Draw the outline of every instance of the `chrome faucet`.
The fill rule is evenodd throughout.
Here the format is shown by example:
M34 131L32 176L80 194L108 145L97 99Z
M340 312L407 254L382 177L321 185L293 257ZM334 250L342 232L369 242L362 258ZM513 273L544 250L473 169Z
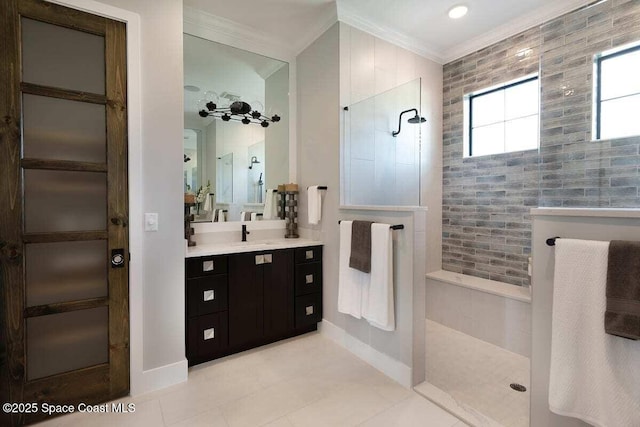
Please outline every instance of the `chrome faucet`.
M247 235L251 233L248 231L247 230L247 226L246 224L242 224L242 242L246 242L247 240Z

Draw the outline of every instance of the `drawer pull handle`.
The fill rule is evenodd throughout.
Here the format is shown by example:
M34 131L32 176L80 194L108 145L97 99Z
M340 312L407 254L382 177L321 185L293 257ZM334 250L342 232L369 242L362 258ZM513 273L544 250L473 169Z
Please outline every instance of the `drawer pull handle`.
M307 284L313 284L314 280L313 279L313 274L309 274L305 276L306 285Z
M272 263L272 254L264 254L264 262L265 264L270 263L268 264Z
M260 265L265 263L264 255L256 255L255 258L255 263L256 265Z
M215 329L213 328L208 328L210 329L205 329L203 332L203 338L206 342L206 340L210 340L215 338Z
M205 290L203 293L203 301L211 301L215 299L215 291L213 290Z
M307 306L305 307L305 311L307 316L315 314L314 313L314 307L312 304L311 306Z
M207 261L203 261L203 263L202 268L203 272L214 271L214 262L213 260L209 260Z
M305 258L308 259L313 259L314 257L313 250L307 250L305 253Z

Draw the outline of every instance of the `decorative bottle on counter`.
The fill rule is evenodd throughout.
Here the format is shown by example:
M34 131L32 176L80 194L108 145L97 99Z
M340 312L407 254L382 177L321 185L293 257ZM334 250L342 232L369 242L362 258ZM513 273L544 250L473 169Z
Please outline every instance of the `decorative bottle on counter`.
M286 231L285 238L298 238L299 236L297 231L298 225L297 215L298 193L298 184L286 184L284 193L285 201L285 217Z

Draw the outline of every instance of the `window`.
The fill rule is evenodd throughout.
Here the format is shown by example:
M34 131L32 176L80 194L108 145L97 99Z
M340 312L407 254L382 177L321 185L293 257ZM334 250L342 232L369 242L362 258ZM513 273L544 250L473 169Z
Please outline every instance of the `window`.
M532 76L480 92L465 96L465 157L480 156L533 149L538 148L539 130L539 89L537 76Z
M595 107L595 133L596 139L608 139L636 135L640 135L640 123L638 119L640 112L640 45L615 52L603 54L595 58L596 92Z

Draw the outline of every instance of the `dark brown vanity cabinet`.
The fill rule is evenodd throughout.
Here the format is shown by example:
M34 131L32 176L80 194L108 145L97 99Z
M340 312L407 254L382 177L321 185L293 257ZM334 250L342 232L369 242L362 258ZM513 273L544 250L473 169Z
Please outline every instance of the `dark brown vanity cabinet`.
M310 325L314 325L322 319L322 246L311 247L296 249L295 256L295 287L294 322L297 329L305 328Z
M198 258L189 258L186 262L186 348L189 364L194 364L220 356L228 350L228 283L227 264L228 260L226 256L211 256Z
M234 348L250 347L265 340L286 336L289 331L293 329L293 252L289 250L278 250L274 251L229 255L229 318L230 346Z
M191 365L318 329L317 324L322 318L322 246L305 248L274 250L195 258L188 258L186 264L187 357Z

